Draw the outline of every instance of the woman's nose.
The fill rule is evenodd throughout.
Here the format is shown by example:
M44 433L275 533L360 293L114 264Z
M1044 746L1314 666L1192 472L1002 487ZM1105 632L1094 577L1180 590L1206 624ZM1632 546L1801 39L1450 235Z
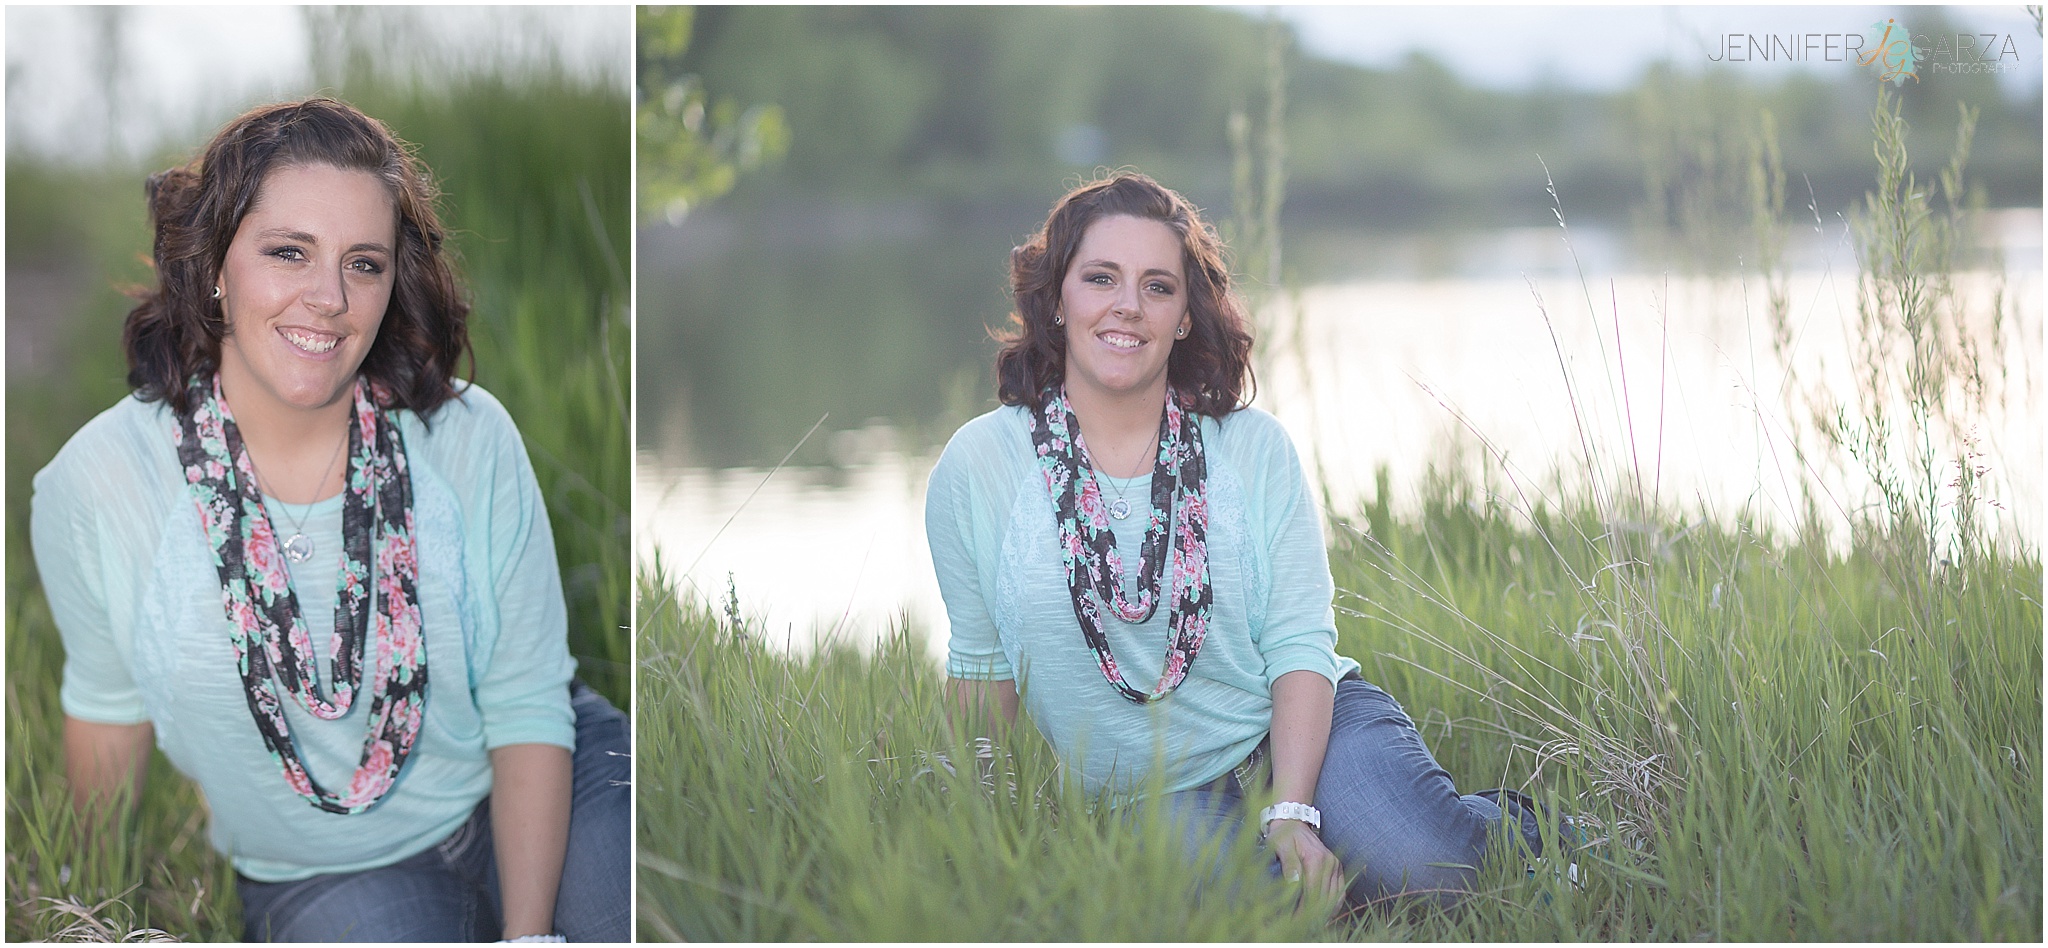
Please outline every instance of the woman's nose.
M1126 282L1119 287L1119 291L1114 305L1115 311L1121 314L1135 316L1141 312L1140 298L1134 282Z
M314 275L302 295L303 302L317 314L324 316L337 316L346 312L348 307L345 279L339 267L331 270L320 268Z

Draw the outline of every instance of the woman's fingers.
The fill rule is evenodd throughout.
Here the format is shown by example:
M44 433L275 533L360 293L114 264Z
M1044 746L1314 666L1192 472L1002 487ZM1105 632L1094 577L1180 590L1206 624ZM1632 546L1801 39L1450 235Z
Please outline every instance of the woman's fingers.
M1341 862L1313 834L1303 834L1314 843L1301 846L1302 877L1306 888L1312 892L1318 891L1333 897L1341 897L1344 888Z
M1289 844L1282 844L1275 847L1281 863L1283 878L1291 882L1298 882L1302 880L1304 866L1302 858L1293 845Z
M1271 840L1272 846L1281 863L1283 879L1302 885L1301 895L1304 900L1327 901L1334 906L1342 899L1345 889L1342 863L1305 824L1289 826L1277 822Z

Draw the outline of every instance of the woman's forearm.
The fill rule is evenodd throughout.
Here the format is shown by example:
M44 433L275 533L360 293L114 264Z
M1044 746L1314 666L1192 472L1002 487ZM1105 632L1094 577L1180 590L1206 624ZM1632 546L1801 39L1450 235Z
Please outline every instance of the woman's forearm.
M554 907L567 846L572 783L572 764L569 750L547 744L512 744L490 751L492 767L491 817L503 914L503 938L552 933Z
M81 813L116 804L131 805L140 800L153 741L153 726L147 722L136 724L108 724L85 721L66 715L63 734L66 774L70 784L74 805Z
M1002 725L1014 724L1018 713L1019 699L1016 682L1012 680L989 681L969 679L949 678L946 685L946 712L949 724L955 727L967 727L979 730L978 725L992 724L999 713ZM977 733L968 736L993 736L987 733Z
M1274 787L1278 801L1315 804L1315 791L1328 746L1334 702L1334 689L1328 678L1314 671L1298 670L1284 674L1273 684L1273 719L1270 745ZM1304 884L1303 894L1323 900L1332 909L1340 905L1347 882L1342 864L1305 822L1283 819L1271 822L1267 839L1287 878Z
M1297 670L1281 676L1273 685L1273 718L1270 747L1276 800L1313 804L1315 790L1326 751L1331 727L1334 690L1327 677L1313 671Z

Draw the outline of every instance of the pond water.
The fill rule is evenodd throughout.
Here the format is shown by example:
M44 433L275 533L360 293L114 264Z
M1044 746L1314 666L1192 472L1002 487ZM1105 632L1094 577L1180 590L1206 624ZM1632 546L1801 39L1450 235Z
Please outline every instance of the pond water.
M1680 276L1633 258L1625 232L1536 228L1465 233L1312 235L1289 257L1317 261L1299 289L1260 306L1259 406L1281 418L1341 516L1373 498L1375 470L1386 468L1395 510L1410 506L1429 466L1494 467L1496 490L1554 495L1557 480L1654 495L1668 506L1727 522L1739 514L1782 525L1795 519L1803 477L1821 486L1825 514L1840 523L1867 484L1849 465L1793 459L1815 398L1853 394L1860 361L1855 259L1842 236L1814 235L1789 251L1788 318L1777 342L1758 275ZM641 231L638 450L633 501L637 549L712 603L730 595L778 641L799 650L832 636L859 643L907 620L943 652L944 615L922 535L923 484L940 447L958 424L994 406L987 328L1003 321L1006 252L1034 222L948 220L911 213L751 231L717 219ZM2032 540L2041 521L2042 216L2032 209L1991 214L1985 230L2004 246L2004 272L1967 272L1957 282L1980 337L1989 404L1971 417L1989 466L1986 515Z

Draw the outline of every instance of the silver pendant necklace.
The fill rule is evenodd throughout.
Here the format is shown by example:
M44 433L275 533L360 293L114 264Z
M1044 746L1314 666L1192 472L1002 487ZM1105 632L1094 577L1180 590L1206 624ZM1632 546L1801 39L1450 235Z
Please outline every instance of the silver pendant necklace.
M1117 496L1107 505L1107 509L1112 518L1118 521L1127 520L1131 513L1131 507L1126 497L1126 488L1118 484L1114 477L1097 467L1097 480L1100 484L1104 479L1108 479Z
M1116 488L1118 496L1108 505L1108 511L1115 520L1121 521L1127 519L1130 514L1130 506L1127 499L1123 496L1124 492L1122 488L1117 486L1112 478L1112 487Z
M303 534L303 518L293 524L293 533L282 545L282 550L287 558L295 564L309 560L315 552L313 541ZM281 507L285 503L280 501ZM286 515L289 519L289 510Z
M1128 518L1130 512L1128 502L1124 499L1120 497L1110 506L1110 511L1113 518L1120 521Z
M290 518L289 504L279 498L280 505L293 529L291 536L282 542L280 549L289 561L295 564L303 563L312 558L316 551L314 541L305 535L303 527L310 514L310 505L305 515L294 521ZM341 456L349 438L344 436L334 456L323 468L319 486L324 486L327 475L333 468L335 460ZM252 470L256 473L259 489L264 491L262 474L256 467L252 453L249 457Z

